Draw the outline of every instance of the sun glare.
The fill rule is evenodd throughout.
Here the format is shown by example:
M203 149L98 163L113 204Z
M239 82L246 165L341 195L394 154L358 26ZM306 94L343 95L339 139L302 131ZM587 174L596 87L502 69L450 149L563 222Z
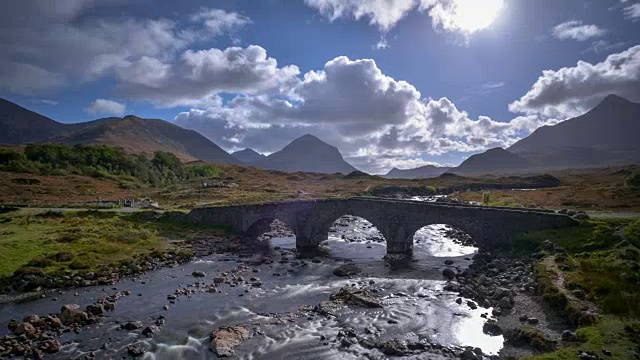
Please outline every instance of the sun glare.
M455 0L453 5L452 14L452 20L458 28L466 32L472 33L487 28L494 22L503 6L505 0Z

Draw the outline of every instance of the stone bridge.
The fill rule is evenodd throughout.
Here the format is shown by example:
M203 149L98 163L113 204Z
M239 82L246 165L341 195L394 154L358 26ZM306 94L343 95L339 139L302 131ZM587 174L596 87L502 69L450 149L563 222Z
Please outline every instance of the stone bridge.
M237 232L246 232L277 219L287 224L296 235L296 247L301 251L317 247L323 241L328 239L329 230L337 219L344 215L352 215L366 219L380 231L387 243L387 253L392 254L408 254L412 250L414 233L422 227L433 224L447 224L458 228L469 234L479 247L492 248L500 244L512 241L514 233L576 225L576 221L569 217L548 211L500 208L375 198L347 198L343 199L309 200L245 205L199 208L193 209L188 215L190 220L197 223L226 226Z

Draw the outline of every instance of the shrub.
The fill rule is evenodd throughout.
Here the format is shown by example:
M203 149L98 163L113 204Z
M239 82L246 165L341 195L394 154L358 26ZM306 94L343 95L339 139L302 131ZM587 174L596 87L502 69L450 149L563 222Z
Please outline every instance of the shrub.
M625 183L627 187L638 188L640 188L640 172L636 171L635 171L626 179Z
M491 202L491 193L487 191L484 191L482 195L482 203L485 205L489 205Z

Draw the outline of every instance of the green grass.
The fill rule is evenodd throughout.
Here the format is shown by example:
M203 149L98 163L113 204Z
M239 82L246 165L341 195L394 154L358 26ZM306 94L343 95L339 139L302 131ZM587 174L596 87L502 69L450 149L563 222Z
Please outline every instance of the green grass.
M108 211L87 210L83 211L46 211L38 214L26 209L0 215L0 279L11 276L16 272L30 272L61 273L67 270L80 272L99 271L109 267L131 263L134 259L146 254L156 255L175 250L175 244L195 236L224 236L229 234L229 230L222 227L191 224L187 222L184 213L176 212L167 212L162 214L150 211L127 214Z
M137 254L161 250L168 246L159 234L162 230L155 221L143 221L132 216L113 212L103 212L93 211L57 213L49 211L38 215L22 212L0 215L0 238L0 277L10 276L17 270L27 268L40 268L50 274L68 269L79 270L89 270L130 259Z
M640 323L636 321L631 321L611 316L606 316L592 326L582 327L577 330L578 342L570 344L565 344L566 347L549 353L525 358L531 360L568 360L579 359L578 355L578 351L592 351L598 354L603 358L607 358L601 351L603 348L612 352L612 359L635 359L633 354L638 351L638 339L640 336Z
M530 359L578 359L578 351L593 351L602 355L601 348L611 351L615 359L632 359L634 351L640 351L640 251L637 247L640 230L640 219L604 219L587 221L576 227L534 232L520 235L511 247L501 250L514 255L524 255L538 252L545 257L536 264L536 276L545 302L579 327L577 331L579 342L570 344L563 344L560 349L553 352L533 357ZM584 302L572 300L568 295L570 290L581 289L585 295L585 300L596 305L600 315L595 317L580 310ZM545 254L540 245L547 239L552 241L556 247L555 254ZM564 288L558 288L559 271L564 277ZM623 229L626 239L619 236L619 229Z

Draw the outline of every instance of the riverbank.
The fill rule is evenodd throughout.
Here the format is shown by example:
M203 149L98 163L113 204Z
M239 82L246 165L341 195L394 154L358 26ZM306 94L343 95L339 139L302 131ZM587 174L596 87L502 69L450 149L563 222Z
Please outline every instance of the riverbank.
M52 289L61 289L100 285L113 285L126 276L138 275L159 268L178 265L192 260L196 257L227 250L237 245L232 235L220 228L195 226L183 222L181 213L161 213L148 211L129 214L91 210L73 211L41 211L17 210L0 215L2 226L0 234L0 246L4 249L0 255L0 293L37 293Z
M121 278L116 285L93 286L49 293L45 298L0 305L0 321L11 326L0 330L0 344L12 344L3 353L30 353L58 359L94 356L98 358L137 356L150 352L156 359L197 358L214 353L256 358L357 358L382 359L387 357L448 359L510 358L535 356L542 359L578 359L581 351L606 356L602 348L617 358L634 352L628 331L633 331L633 322L603 311L599 302L610 303L579 276L592 276L573 263L582 261L582 251L603 249L602 259L609 261L612 256L632 256L637 229L627 220L593 221L575 229L530 234L516 243L520 246L494 254L477 252L466 235L442 224L423 228L416 235L413 260L406 262L383 262L386 251L383 240L375 228L360 218L345 217L336 222L322 251L311 259L296 256L294 235L280 222L273 223L270 230L254 239L246 238L226 248L204 236L193 236L189 243L198 259ZM551 265L556 278L574 279L584 292L585 302L599 305L570 322L564 321L576 306L570 293L565 304L551 285L559 288L548 270ZM55 328L51 326L71 311L80 320ZM624 242L614 234L624 232Z

